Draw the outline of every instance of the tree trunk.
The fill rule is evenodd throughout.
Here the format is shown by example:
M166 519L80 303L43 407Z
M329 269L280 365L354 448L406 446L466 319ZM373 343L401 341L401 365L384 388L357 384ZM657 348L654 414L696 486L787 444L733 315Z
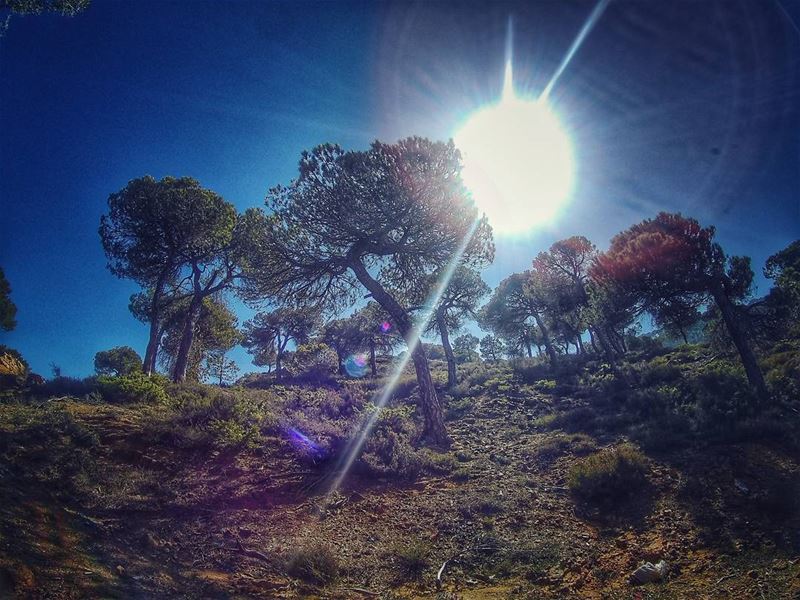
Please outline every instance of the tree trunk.
M615 376L621 378L621 374L619 372L614 355L614 350L609 342L605 332L603 332L602 327L598 327L597 332L596 330L598 340L605 353L613 372Z
M541 332L546 351L549 357L552 366L555 367L557 362L557 356L550 339L549 333L543 321L539 316L538 312L534 311L533 314L535 321Z
M155 370L156 358L160 337L161 330L160 323L160 304L166 277L163 273L158 277L151 302L150 317L150 327L148 343L143 361L143 372L150 376Z
M349 265L359 281L371 293L373 297L393 319L409 347L414 365L419 388L420 400L420 405L425 421L423 435L439 446L448 447L450 443L444 424L441 407L434 386L424 349L418 337L414 335L413 327L407 313L397 301L369 273L359 258L353 258Z
M577 338L579 353L581 354L585 353L585 349L580 334L579 335L578 333Z
M148 376L152 374L155 370L157 351L160 340L161 334L160 326L157 320L157 316L151 319L148 343L143 361L142 371Z
M755 389L759 400L762 404L769 402L769 394L760 368L755 355L752 350L745 334L738 321L734 305L726 293L721 280L714 280L711 286L711 291L715 301L720 310L724 322L738 351L750 385Z
M528 358L532 358L533 357L531 340L527 334L526 333L523 337L523 342L525 346L527 353Z
M593 349L594 352L599 355L600 353L595 341L595 337L591 328L588 329L589 332L591 345Z
M375 349L375 344L374 340L370 340L370 362L372 377L375 378L377 377L376 352Z
M436 317L437 321L437 326L441 335L442 343L446 357L448 378L447 379L447 388L450 389L455 386L457 382L456 363L452 347L449 338L445 317L443 313L437 311Z
M279 333L276 337L276 356L275 360L276 372L276 382L282 380L283 371L282 368L282 360L285 347L288 343L287 339L282 340L281 336Z
M174 368L173 379L176 382L183 382L186 378L190 353L193 340L194 332L200 313L202 306L202 297L194 294L185 320L178 352Z
M338 347L334 349L337 355L338 373L342 376L347 376L348 374L345 368L344 363L344 358L343 354Z

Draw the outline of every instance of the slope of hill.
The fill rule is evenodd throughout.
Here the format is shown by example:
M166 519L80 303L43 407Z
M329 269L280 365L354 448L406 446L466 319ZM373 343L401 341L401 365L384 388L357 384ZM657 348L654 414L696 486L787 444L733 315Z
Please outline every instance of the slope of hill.
M589 365L589 379L573 375L541 380L504 364L465 366L465 381L447 400L447 418L454 445L447 454L405 446L402 424L378 430L378 440L335 493L326 494L342 437L377 383L343 383L321 390L297 385L265 390L210 392L206 404L188 399L199 388L170 389L170 406L106 403L95 396L1 403L0 407L0 597L41 598L119 597L252 598L800 598L800 517L797 504L800 463L795 424L776 418L740 418L741 427L724 435L712 429L680 430L704 423L699 409L665 416L655 391L677 386L710 363L704 352L677 351L630 367L625 394L610 385L600 367ZM663 579L641 585L631 584L630 574L643 563L664 561L669 569ZM258 416L256 436L245 435L254 416L236 402L273 409ZM411 386L393 401L396 420L412 397ZM304 417L305 441L287 434L287 414L299 428ZM357 408L350 414L340 408L349 402ZM680 365L680 373L658 367Z

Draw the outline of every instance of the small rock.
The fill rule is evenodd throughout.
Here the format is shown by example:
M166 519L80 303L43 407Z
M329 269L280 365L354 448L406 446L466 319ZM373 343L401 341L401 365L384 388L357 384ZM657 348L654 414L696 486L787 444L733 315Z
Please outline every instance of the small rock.
M651 582L660 581L665 578L668 571L668 566L666 562L662 560L654 564L647 562L640 566L631 574L630 579L631 583L636 584L643 584Z

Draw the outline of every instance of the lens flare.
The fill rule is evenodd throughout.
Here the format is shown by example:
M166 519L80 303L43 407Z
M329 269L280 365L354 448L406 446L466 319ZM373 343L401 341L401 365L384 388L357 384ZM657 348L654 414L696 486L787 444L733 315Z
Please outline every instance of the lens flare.
M295 428L288 428L287 432L292 443L304 449L316 452L319 450L319 446L313 442L310 438Z
M381 323L380 328L382 333L388 333L391 331L392 327L391 323L387 321L383 321L385 322Z
M369 363L368 356L363 353L357 353L347 357L344 362L344 367L347 373L352 377L360 378L365 376L369 369Z

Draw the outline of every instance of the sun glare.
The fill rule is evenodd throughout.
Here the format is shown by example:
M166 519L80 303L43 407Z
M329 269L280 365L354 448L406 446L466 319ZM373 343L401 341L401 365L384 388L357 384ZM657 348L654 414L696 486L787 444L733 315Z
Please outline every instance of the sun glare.
M497 104L488 106L471 115L453 138L462 155L463 161L462 177L479 209L485 213L495 231L500 234L519 234L551 221L570 195L573 185L574 167L571 143L545 99L529 100L517 97L514 93L511 78L511 62L507 61L503 97Z

